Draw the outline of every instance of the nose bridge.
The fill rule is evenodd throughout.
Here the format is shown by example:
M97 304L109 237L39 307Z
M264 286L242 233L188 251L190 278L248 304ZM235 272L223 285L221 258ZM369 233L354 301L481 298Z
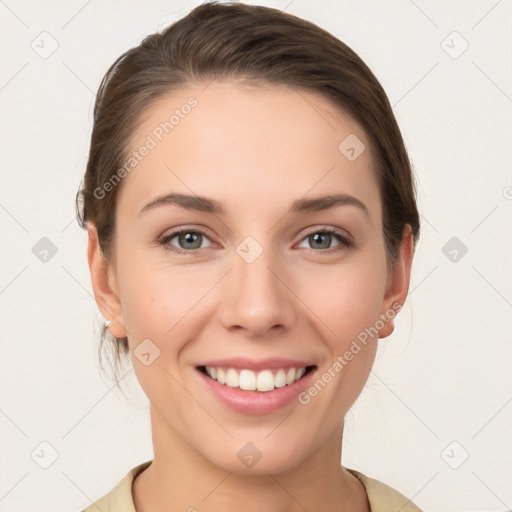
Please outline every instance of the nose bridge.
M244 328L252 334L262 334L276 325L289 327L294 319L294 309L290 292L282 281L286 282L286 276L279 276L283 265L280 265L279 256L270 246L269 237L265 238L268 247L259 243L254 237L248 236L236 248L233 254L233 269L227 280L221 311L222 321L226 328L237 326Z

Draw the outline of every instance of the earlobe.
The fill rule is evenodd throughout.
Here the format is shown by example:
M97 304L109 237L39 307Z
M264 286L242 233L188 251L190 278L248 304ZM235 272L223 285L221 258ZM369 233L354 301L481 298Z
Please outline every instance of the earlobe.
M109 329L115 337L122 338L127 336L126 330L124 326L124 320L116 286L114 273L111 264L105 259L101 253L96 227L93 225L87 224L88 240L88 251L87 253L92 285L96 302L101 313L104 318L111 321Z
M379 331L379 338L385 338L392 334L394 330L394 318L405 302L408 293L413 254L414 254L414 240L411 225L405 224L402 234L402 239L394 266L389 273L386 291L382 305L380 318L384 322L384 326Z

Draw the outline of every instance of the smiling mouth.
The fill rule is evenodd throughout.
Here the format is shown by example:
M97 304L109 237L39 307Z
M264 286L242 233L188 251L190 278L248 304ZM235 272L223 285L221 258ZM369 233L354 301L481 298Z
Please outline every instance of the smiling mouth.
M248 369L220 368L201 366L195 367L201 372L208 377L228 387L238 389L249 391L256 391L265 392L272 391L277 388L285 387L295 383L316 369L316 364L311 366L274 369L266 369L256 372Z

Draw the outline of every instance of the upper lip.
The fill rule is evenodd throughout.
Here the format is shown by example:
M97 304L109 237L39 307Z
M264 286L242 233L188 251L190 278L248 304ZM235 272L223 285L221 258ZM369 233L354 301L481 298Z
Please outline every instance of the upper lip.
M206 361L196 366L202 366L228 368L247 369L256 371L258 370L295 367L297 368L311 366L315 365L311 361L307 361L294 359L280 358L253 359L248 357L238 356L240 357L235 357L212 360Z

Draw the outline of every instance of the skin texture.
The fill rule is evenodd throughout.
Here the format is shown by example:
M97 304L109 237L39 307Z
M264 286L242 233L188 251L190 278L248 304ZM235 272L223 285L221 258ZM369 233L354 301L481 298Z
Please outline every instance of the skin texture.
M154 456L153 464L135 479L132 490L137 511L184 510L245 511L369 511L365 488L340 465L344 416L362 391L373 363L379 337L384 338L394 330L390 320L307 406L296 402L268 415L249 415L235 412L218 401L199 379L195 365L208 359L243 355L258 359L275 356L314 360L319 377L349 348L353 340L395 305L405 303L414 248L410 228L406 225L395 268L387 267L382 225L382 205L368 139L360 126L320 95L279 85L247 86L228 80L193 85L168 95L151 106L135 131L131 146L138 149L157 126L192 95L199 103L122 181L116 210L115 268L101 257L94 225L89 227L88 259L95 296L103 317L113 320L109 330L119 338L128 335L134 372L150 403ZM228 212L223 216L166 205L139 215L143 206L157 196L170 192L207 196L221 202ZM336 193L352 194L366 205L368 214L352 204L304 214L287 214L293 200ZM199 249L189 241L174 237L166 245L190 252L178 255L157 242L178 227L206 229ZM355 134L367 147L355 161L349 161L337 147L350 134ZM249 235L262 246L262 254L250 264L238 255L235 248ZM160 356L146 367L132 352L147 337L160 349ZM236 454L248 441L256 445L263 456L251 469L242 464ZM317 243L310 235L332 227L354 242L345 248L336 237Z

